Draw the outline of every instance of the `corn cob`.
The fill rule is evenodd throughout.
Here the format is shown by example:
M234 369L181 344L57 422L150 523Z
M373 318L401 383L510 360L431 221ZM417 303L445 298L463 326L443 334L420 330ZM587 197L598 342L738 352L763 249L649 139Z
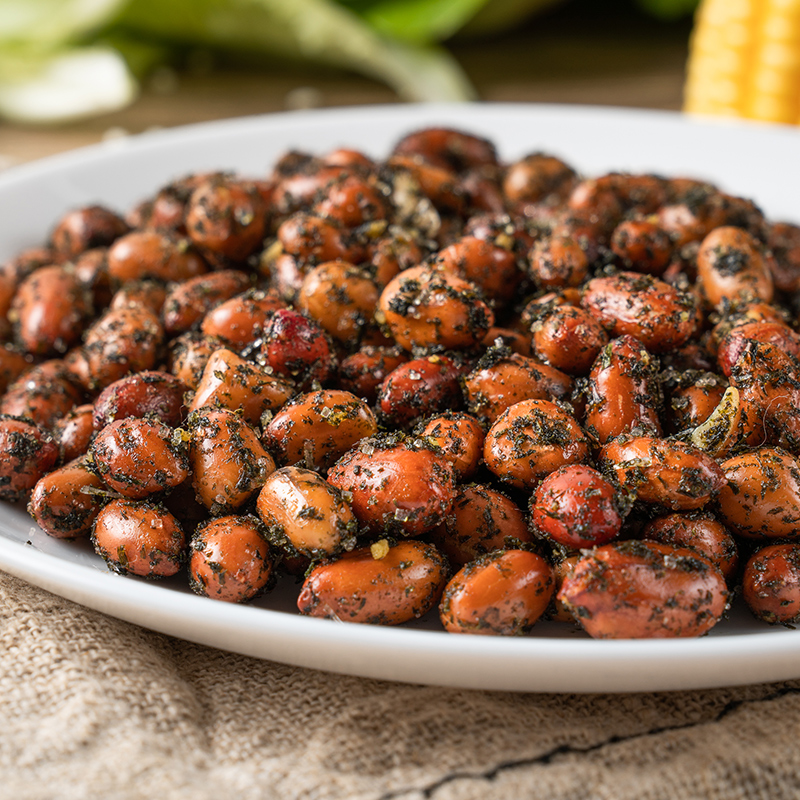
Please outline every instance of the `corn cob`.
M690 45L690 54L685 94L685 111L696 113L743 117L781 123L800 124L800 0L704 0L698 10Z

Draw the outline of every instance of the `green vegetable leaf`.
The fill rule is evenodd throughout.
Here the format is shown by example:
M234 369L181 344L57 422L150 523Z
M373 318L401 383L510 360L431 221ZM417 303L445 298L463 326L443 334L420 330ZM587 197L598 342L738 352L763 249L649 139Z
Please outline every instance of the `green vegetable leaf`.
M157 0L132 0L117 20L123 28L144 37L155 37L170 42L233 50L247 50L293 59L302 58L356 70L388 83L405 99L426 101L467 99L473 95L471 87L455 61L445 51L406 45L381 36L353 12L328 0Z
M398 40L420 43L443 40L453 35L482 7L486 5L487 0L384 0L363 10L362 15L376 31Z

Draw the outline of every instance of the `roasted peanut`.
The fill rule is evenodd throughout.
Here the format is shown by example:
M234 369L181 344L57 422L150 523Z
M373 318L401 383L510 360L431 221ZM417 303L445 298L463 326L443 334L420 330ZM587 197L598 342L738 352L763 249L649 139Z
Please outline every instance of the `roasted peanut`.
M130 417L142 418L146 416L155 416L165 424L174 427L180 426L185 416L184 396L189 389L183 383L169 373L158 371L143 371L115 382L106 387L94 401L93 425L95 430L100 430L115 420Z
M178 486L188 476L189 464L184 440L180 434L157 420L131 418L114 421L98 432L91 446L92 462L107 486L127 498L138 499Z
M571 375L584 375L589 372L599 353L608 342L608 336L599 321L585 309L564 305L555 308L534 323L531 330L533 347L535 355L547 364Z
M762 548L751 556L745 567L742 583L744 599L752 613L759 619L771 624L792 625L800 621L800 545L794 543L773 544Z
M321 263L306 275L296 297L296 306L317 322L331 337L349 347L357 346L363 331L373 323L373 315L379 295L379 289L367 271L343 261Z
M308 574L298 600L298 609L305 615L333 618L343 621L388 625L396 625L422 616L439 601L447 576L447 564L433 546L417 541L404 541L392 547L382 548L380 543L344 554L336 561L316 567Z
M415 429L415 433L423 437L440 448L445 458L449 460L453 467L458 480L463 481L472 477L477 470L482 455L485 436L484 430L478 420L470 415L452 411L436 415L419 423Z
M89 534L101 506L100 497L91 490L102 490L102 480L92 471L82 459L70 463L43 476L34 486L28 506L28 511L40 527L48 534L56 538L72 539Z
M658 371L658 363L641 343L630 336L621 336L613 341L602 350L591 369L588 384L588 400L585 421L586 430L599 444L604 444L622 434L641 429L658 434L662 433L658 414L659 394L655 379Z
M733 227L718 227L710 232L703 240L697 255L698 276L706 297L712 305L719 306L724 302L734 306L753 301L762 301L768 303L772 300L774 289L771 274L757 242L747 231Z
M539 485L530 500L531 525L560 545L574 549L603 545L616 538L619 533L626 511L625 502L613 485L595 469L582 465L571 465L560 468L546 477Z
M309 468L319 468L326 469L331 466L356 443L377 433L378 427L374 414L365 402L348 392L337 390L323 390L296 397L275 414L265 428L264 435L265 442L282 463L303 465Z
M800 467L796 459L784 451L771 448L759 448L724 461L721 466L724 471L726 482L718 494L718 513L724 523L739 536L758 539L800 538Z
M241 508L264 483L275 468L275 463L261 443L256 432L236 413L227 409L204 408L192 414L189 423L189 458L195 491L198 500L215 515L228 514Z
M447 584L439 608L442 624L447 632L492 635L518 635L528 632L547 609L554 593L554 582L552 569L545 559L534 553L522 550L498 550L481 557L463 567Z
M384 435L362 440L357 446L349 450L329 471L328 479L331 484L351 496L351 506L359 522L377 533L384 532L406 536L416 536L430 530L443 521L450 510L456 495L454 470L445 457L422 440L403 438L398 435Z
M266 528L266 536L272 544L294 556L304 556L314 559L334 557L344 550L350 550L354 547L358 524L351 509L342 497L342 493L313 471L295 467L285 467L274 472L268 477L260 491L257 502L258 513Z
M92 309L91 295L71 268L64 266L46 266L37 270L24 280L16 292L10 313L14 321L14 330L17 343L27 352L38 355L53 355L64 352L79 341L83 326Z
M628 437L622 436L607 444L600 452L599 459L602 470L613 476L624 489L635 491L639 500L649 503L656 503L675 510L690 510L702 507L719 494L725 485L725 476L721 467L710 457L696 448L683 442L649 437Z
M728 594L723 576L715 566L692 550L652 542L624 541L597 548L582 557L563 581L557 597L592 638L654 638L699 636L710 630L721 618L727 606Z
M494 550L517 547L532 540L524 514L514 502L503 494L485 485L471 485L462 488L456 496L451 511L442 524L429 533L429 537L438 550L446 556L453 567L458 568Z
M716 565L729 583L734 579L738 566L738 550L735 540L727 529L708 512L697 512L672 514L652 520L642 529L641 538L671 545L689 548L696 551Z
M688 293L681 292L663 281L648 275L622 272L613 277L592 278L585 286L582 303L609 331L612 336L630 335L636 338L652 353L662 353L682 346L697 332L699 321L696 299Z
M273 567L271 550L263 534L263 526L256 518L247 516L227 516L209 520L200 526L192 537L189 548L189 564L190 586L196 593L222 601L240 603L247 602L270 588L273 581Z
M465 366L457 361L444 355L434 355L412 360L398 366L390 373L381 385L377 400L378 409L383 420L395 427L404 428L421 416L425 416L448 409L456 409L461 406L462 396L459 378L465 371Z
M94 522L92 533L92 542L97 553L102 556L110 568L116 572L132 574L148 578L168 577L177 573L185 562L186 537L177 519L164 508L156 504L128 499L118 499L112 501L100 510Z
M234 353L224 348L216 351L209 357L194 396L189 407L189 411L195 411L205 406L221 407L240 411L247 422L253 424L258 423L265 412L273 412L280 408L294 393L293 385L284 380L260 370Z
M469 348L480 342L494 322L494 316L475 285L441 270L420 265L404 271L391 280L381 294L378 305L382 318L397 343L409 351L414 348L459 349Z
M208 267L204 260L191 248L189 242L151 230L143 230L130 232L116 240L107 253L108 272L113 282L120 284L136 280L153 279L165 282L180 282L194 278L207 272Z
M165 331L169 336L186 332L200 323L210 310L246 290L251 282L246 273L235 270L221 270L210 274L202 274L178 284L171 289L165 300L162 311L162 320Z
M490 349L463 381L464 392L469 411L481 419L492 423L511 406L524 400L568 400L572 389L572 379L564 373L554 368L501 347L497 349Z
M531 489L540 479L564 465L584 462L589 456L588 439L575 420L555 404L548 401L538 400L525 400L514 405L503 412L487 433L484 449L485 464L496 476L516 487Z
M0 499L13 502L24 499L39 480L55 466L59 456L58 446L49 435L26 418L19 418L3 413L0 417Z

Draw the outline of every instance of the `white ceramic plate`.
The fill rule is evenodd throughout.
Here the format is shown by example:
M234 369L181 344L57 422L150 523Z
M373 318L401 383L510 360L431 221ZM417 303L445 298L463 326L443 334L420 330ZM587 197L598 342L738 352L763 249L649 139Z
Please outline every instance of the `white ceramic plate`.
M64 543L45 536L20 509L0 508L0 568L51 591L119 618L186 639L253 656L324 670L394 680L485 689L532 691L627 691L702 688L800 677L800 632L756 624L743 609L737 609L707 637L692 640L595 641L568 629L544 622L531 637L510 639L446 635L425 621L398 630L299 617L293 610L296 587L286 586L251 606L234 606L191 595L178 578L162 584L112 575L86 543ZM794 129L689 120L676 114L579 107L511 105L457 105L449 106L395 106L285 114L213 123L133 137L55 157L0 175L0 260L42 241L58 216L71 207L99 201L123 211L169 180L191 171L227 168L258 176L288 148L321 152L340 146L356 147L380 158L403 133L428 124L457 126L493 139L506 161L540 149L561 156L589 175L611 170L650 171L711 179L727 191L756 199L772 219L800 220L800 133Z

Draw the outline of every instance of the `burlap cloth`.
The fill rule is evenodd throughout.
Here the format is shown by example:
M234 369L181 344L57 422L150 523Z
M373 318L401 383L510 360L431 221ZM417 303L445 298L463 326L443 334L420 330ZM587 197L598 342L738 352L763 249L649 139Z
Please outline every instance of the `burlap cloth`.
M692 692L625 695L568 695L495 693L423 687L331 675L238 656L157 634L80 607L0 572L0 796L4 800L56 800L62 798L157 798L164 800L335 798L403 800L481 798L571 800L800 799L800 682Z

